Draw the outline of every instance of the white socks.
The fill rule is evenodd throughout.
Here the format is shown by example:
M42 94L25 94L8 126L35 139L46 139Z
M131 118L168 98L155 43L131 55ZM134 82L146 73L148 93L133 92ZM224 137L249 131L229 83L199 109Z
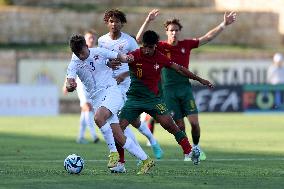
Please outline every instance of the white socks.
M157 142L150 130L147 125L145 121L141 121L141 124L139 128L138 129L143 135L147 137L152 146L156 144L157 144Z
M130 138L127 138L125 143L123 147L125 149L130 153L136 157L137 158L141 160L146 160L148 156L147 155L140 146L136 145Z
M130 126L126 127L125 131L124 129L124 134L128 139L128 137L131 138L134 143L135 141L135 144L139 145L139 144L133 132L129 127Z
M83 139L85 135L85 133L87 122L86 124L85 116L84 112L81 112L80 119L80 125L79 130L78 139Z
M93 140L97 139L96 131L95 129L94 116L94 112L90 111L83 112L85 113L85 122L89 128L91 136L92 136Z
M111 152L117 152L117 151L114 138L113 135L112 129L111 128L109 122L106 122L105 125L103 125L100 129L105 140L107 144L110 151Z

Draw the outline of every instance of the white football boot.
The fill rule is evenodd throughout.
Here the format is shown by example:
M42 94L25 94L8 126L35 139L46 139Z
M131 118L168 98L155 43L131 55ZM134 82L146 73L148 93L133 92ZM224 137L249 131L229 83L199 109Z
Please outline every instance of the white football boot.
M110 167L111 173L125 173L126 171L124 163L118 162L116 166L111 168Z

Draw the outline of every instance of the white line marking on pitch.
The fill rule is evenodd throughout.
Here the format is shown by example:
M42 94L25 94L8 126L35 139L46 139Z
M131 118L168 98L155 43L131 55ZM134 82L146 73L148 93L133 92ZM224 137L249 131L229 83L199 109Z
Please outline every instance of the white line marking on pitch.
M216 158L212 159L208 158L205 160L209 162L212 161L284 161L284 158ZM6 163L10 162L10 163L14 162L28 163L36 162L41 163L52 163L63 162L64 160L64 159L62 160L0 160L0 163ZM155 161L160 162L183 162L183 159L163 159L159 160L155 160ZM109 161L106 159L102 159L98 160L83 160L86 162L104 162ZM129 162L138 161L132 159L130 160L125 160Z

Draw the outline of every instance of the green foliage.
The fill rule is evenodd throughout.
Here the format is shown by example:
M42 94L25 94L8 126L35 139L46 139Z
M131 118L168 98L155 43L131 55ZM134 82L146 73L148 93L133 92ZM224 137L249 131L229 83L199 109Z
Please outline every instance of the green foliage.
M13 4L11 0L0 0L0 6L3 5L12 5Z
M56 188L60 189L79 188L101 188L118 189L137 188L135 189L154 188L162 189L169 188L227 188L240 188L245 189L258 188L283 188L284 182L283 146L284 142L284 120L282 114L271 114L267 115L261 114L248 115L240 114L201 114L200 119L202 129L201 146L206 153L208 159L196 167L190 162L183 162L181 149L176 143L173 137L158 125L155 129L155 135L165 152L165 158L157 162L149 175L136 176L136 160L126 153L127 165L127 174L110 174L106 167L108 151L104 141L97 144L76 144L75 140L78 129L79 115L66 115L55 117L0 117L0 173L1 183L0 188ZM85 159L85 167L81 175L68 175L63 168L63 158L72 153L77 153ZM149 155L153 156L150 148L145 146L146 139L134 130L142 147ZM190 128L187 124L188 137L190 135Z

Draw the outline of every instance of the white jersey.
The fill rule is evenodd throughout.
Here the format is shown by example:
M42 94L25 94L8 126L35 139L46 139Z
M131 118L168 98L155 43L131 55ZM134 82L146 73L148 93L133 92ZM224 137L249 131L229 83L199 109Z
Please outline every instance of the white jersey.
M284 66L280 67L277 67L273 65L272 65L268 68L267 77L267 82L274 85L277 84L284 84Z
M117 52L112 51L102 48L89 48L90 53L88 58L83 61L78 58L75 54L73 54L70 62L67 69L67 78L74 78L74 79L78 76L86 88L86 91L89 98L94 99L97 93L109 87L117 84L116 80L112 76L112 70L106 66L105 61L108 59L112 59L117 58L118 54Z
M88 92L87 94L86 88L79 78L78 76L76 80L77 85L76 92L77 90L77 95L80 101L80 104L81 108L84 104L88 103L92 103L92 101L88 96Z
M109 33L106 34L102 36L98 39L98 46L101 47L117 52L121 54L126 54L139 48L139 47L135 39L129 35L125 33L121 32L121 34L120 38L116 40L112 40ZM115 77L124 72L129 71L129 68L127 63L121 65L118 70L114 70L113 73L113 77Z
M98 39L98 46L101 47L123 54L126 54L139 48L139 47L135 39L129 35L125 33L121 32L121 35L119 39L115 40L111 39L110 34L111 33L108 33L102 36ZM118 86L121 91L123 95L124 101L126 101L126 93L128 90L130 86L130 81L131 83L130 77L127 77L123 82L118 85ZM117 70L113 70L113 76L114 78L118 76L120 74L129 71L129 67L127 63L123 63Z

